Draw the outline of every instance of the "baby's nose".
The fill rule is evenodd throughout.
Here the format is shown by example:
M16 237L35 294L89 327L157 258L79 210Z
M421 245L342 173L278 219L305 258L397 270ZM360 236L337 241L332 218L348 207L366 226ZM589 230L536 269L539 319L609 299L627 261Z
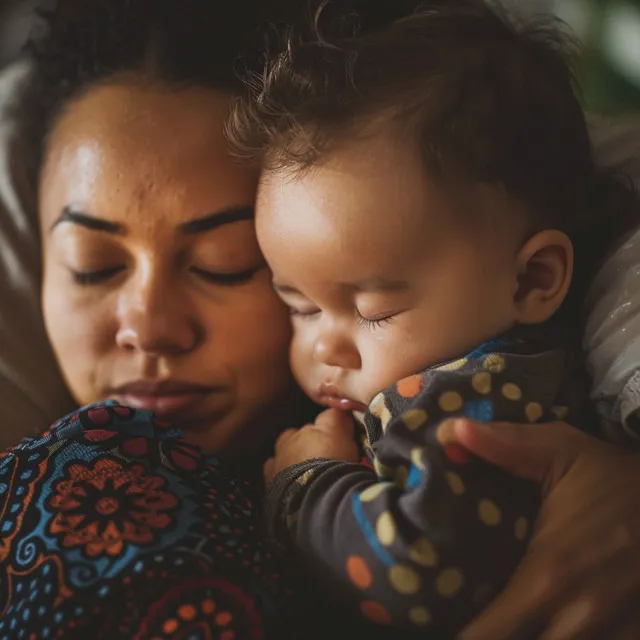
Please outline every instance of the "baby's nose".
M337 332L325 332L316 339L314 346L314 360L319 363L329 366L347 369L359 369L361 365L361 358L355 343L346 336Z

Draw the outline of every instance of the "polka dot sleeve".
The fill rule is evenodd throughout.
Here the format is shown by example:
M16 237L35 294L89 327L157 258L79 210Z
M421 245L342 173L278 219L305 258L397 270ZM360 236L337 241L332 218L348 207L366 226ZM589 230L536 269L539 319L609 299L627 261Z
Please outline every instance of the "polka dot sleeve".
M468 452L439 434L438 427L446 418L463 415L482 421L537 422L567 416L568 408L562 402L565 385L565 353L558 351L529 354L478 350L467 357L407 378L374 398L365 417L366 437L370 465L358 465L326 460L312 460L285 471L276 480L269 493L269 510L274 529L282 543L297 546L317 573L333 582L341 597L366 618L380 624L409 629L455 634L501 590L523 555L540 504L537 486L511 477L477 459L471 458Z

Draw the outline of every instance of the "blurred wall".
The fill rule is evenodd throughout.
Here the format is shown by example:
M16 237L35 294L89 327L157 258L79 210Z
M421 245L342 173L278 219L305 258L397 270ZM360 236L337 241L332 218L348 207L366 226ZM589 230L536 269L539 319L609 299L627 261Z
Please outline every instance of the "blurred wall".
M604 112L640 111L640 0L500 0L505 6L512 7L524 16L544 12L554 12L568 23L584 43L584 59L581 79L587 107ZM54 4L54 0L0 0L0 67L17 57L29 32L35 7Z

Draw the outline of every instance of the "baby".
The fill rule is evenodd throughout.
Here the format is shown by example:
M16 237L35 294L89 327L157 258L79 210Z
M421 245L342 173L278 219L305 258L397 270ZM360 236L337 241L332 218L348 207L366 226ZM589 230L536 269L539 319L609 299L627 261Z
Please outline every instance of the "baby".
M300 385L315 401L330 408L313 425L283 433L265 470L270 489L267 506L281 544L298 547L323 579L371 621L416 630L454 634L501 590L524 553L540 502L535 488L471 457L450 438L446 420L460 415L481 421L533 422L566 419L587 429L586 392L579 353L579 303L590 273L619 220L601 220L606 194L616 189L613 181L596 174L584 116L556 35L549 28L522 29L481 2L453 0L431 4L379 30L346 32L339 14L334 27L320 13L313 36L291 36L284 51L269 61L263 75L250 81L250 96L237 104L228 130L236 152L263 167L256 214L258 241L273 272L274 287L291 310L294 332L290 361ZM355 443L349 411L359 415L366 463Z

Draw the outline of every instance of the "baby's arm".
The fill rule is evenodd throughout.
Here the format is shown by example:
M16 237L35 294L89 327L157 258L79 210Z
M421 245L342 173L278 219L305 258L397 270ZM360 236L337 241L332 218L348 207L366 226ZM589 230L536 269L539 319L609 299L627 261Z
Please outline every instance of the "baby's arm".
M546 417L559 388L562 365L552 353L541 356L493 356L493 371L479 362L464 365L455 371L441 371L411 378L372 403L371 410L377 414L385 434L375 447L375 472L362 465L325 459L312 459L294 466L279 475L271 489L269 503L280 538L290 539L321 572L339 581L351 601L365 616L380 622L413 629L429 627L450 633L460 629L501 589L523 555L538 505L538 489L475 459L469 459L461 448L437 441L437 427L446 416L465 415L486 420L542 419Z

